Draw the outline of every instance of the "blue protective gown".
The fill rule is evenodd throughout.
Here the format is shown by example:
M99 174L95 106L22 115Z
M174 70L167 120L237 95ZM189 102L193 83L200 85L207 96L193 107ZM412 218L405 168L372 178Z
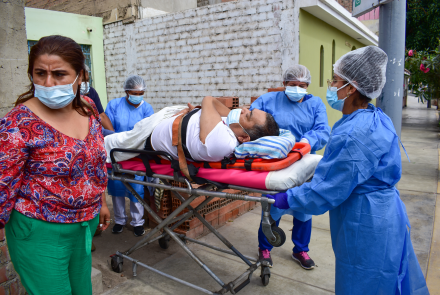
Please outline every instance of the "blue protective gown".
M311 146L311 154L323 148L327 143L331 130L328 124L326 109L325 105L320 98L309 94L305 95L301 103L291 101L284 92L270 92L261 96L251 105L250 110L257 109L270 113L274 118L280 128L290 130L295 137L298 143L302 138L306 138ZM312 216L301 212L288 212L297 219L303 222L310 220ZM277 220L282 216L273 214L273 217Z
M109 118L114 128L116 133L132 130L137 122L154 114L154 111L151 105L145 101L139 106L137 108L129 104L124 96L110 101L107 106L105 112ZM108 193L113 196L120 197L127 197L134 202L138 202L135 198L125 187L120 181L115 181L108 179ZM144 198L144 186L137 184L130 184L141 197ZM141 176L135 176L135 179L141 181L145 178Z
M336 277L335 288L336 294L429 294L425 280L413 249L408 229L409 223L405 207L395 186L400 179L402 170L399 141L391 120L381 110L370 104L368 109L358 110L349 115L345 115L334 126L323 158L319 163L312 181L288 190L288 202L291 209L309 214L318 215L330 211L330 224L332 244L336 259Z
M303 137L308 140L311 146L312 154L321 149L326 145L331 130L328 124L326 109L325 105L320 98L309 94L305 95L301 103L291 101L283 92L270 92L261 96L251 104L250 110L257 109L270 113L278 124L280 128L290 130L295 137L298 143Z

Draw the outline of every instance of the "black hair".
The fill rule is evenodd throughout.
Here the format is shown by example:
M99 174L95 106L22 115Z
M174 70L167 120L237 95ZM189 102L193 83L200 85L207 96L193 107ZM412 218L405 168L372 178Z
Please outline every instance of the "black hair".
M279 127L272 115L268 113L266 113L266 121L264 125L255 125L252 129L246 130L250 136L250 140L253 141L265 136L279 136Z

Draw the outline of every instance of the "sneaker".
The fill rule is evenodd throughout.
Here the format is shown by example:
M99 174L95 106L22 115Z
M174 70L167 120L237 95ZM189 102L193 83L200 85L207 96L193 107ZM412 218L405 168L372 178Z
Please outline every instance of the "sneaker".
M270 251L266 249L262 250L259 247L259 260L262 261L267 261L269 263L269 267L272 267L273 265L273 263L271 257Z
M292 259L298 262L303 269L309 270L313 269L315 267L315 263L314 262L305 251L301 251L303 252L296 253L292 253Z
M144 227L142 226L137 226L132 228L134 228L134 235L137 237L143 236L145 233Z
M117 234L122 232L123 230L123 225L119 224L115 224L112 229L112 233Z

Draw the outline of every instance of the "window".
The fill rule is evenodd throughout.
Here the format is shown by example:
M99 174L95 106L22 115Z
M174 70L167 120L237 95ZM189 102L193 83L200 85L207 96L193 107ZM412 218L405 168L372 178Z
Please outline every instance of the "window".
M335 63L335 40L333 40L332 45L332 63L331 67L332 71L332 75L331 79L333 79L333 77L334 71L333 66Z
M321 44L320 53L320 87L323 87L324 85L324 48Z
M85 64L89 67L90 71L88 72L89 74L89 78L90 86L93 86L93 81L91 69L92 69L91 56L91 45L82 45L80 44L82 51L85 57ZM28 54L30 54L31 47L35 45L38 41L36 41L28 40Z

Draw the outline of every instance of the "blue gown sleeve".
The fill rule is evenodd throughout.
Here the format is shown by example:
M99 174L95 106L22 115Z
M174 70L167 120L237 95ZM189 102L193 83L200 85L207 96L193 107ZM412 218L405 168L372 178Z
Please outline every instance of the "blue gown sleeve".
M252 103L250 107L250 111L252 111L254 109L263 110L264 112L264 101L262 96L259 97L259 98Z
M115 126L115 118L113 110L113 103L110 101L107 105L105 112L105 113L110 120L112 124L112 126Z
M146 118L154 114L154 111L151 105L149 103L148 106L145 111L144 118Z
M338 143L339 148L333 148L330 144L327 148L326 154L318 165L314 176L311 182L288 190L287 192L289 206L293 210L308 214L319 215L337 207L347 199L358 185L362 184L370 178L378 167L380 158L368 149L363 143L349 135L345 135L347 140ZM374 146L374 142L370 142L370 146Z
M304 134L302 138L306 138L311 146L311 151L317 151L322 149L327 143L329 139L331 129L328 124L327 114L325 105L320 102L314 115L314 125L312 129Z

